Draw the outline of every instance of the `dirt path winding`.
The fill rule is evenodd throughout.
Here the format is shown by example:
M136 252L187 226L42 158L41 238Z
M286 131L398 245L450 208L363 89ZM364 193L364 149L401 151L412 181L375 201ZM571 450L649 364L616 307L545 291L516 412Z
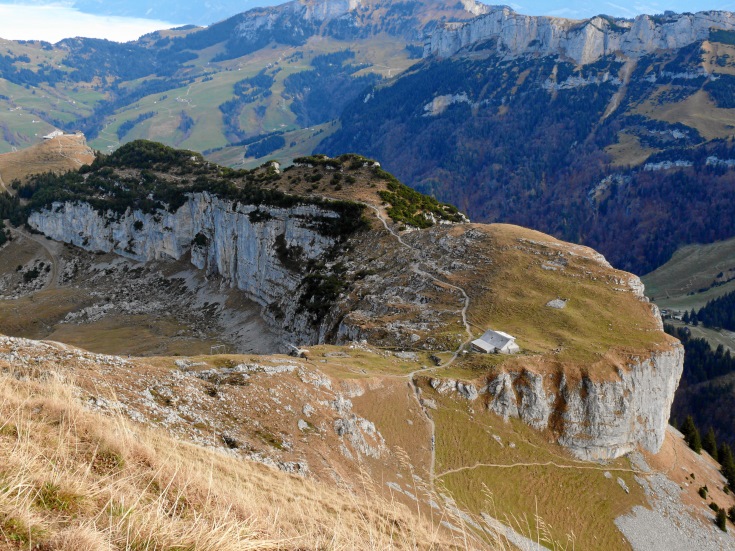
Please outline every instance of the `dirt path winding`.
M74 163L81 167L84 163L78 159L65 154L62 149L62 145L61 140L57 139L58 145L58 154L62 157L68 159Z
M447 282L421 269L419 263L415 261L410 268L417 274L430 280L442 286L459 292L463 298L463 306L460 313L467 337L453 353L448 360L434 367L414 370L405 376L408 380L415 399L425 417L430 428L431 440L430 445L431 455L429 471L429 478L430 488L434 493L435 467L436 456L435 451L435 441L436 431L435 424L421 402L419 389L414 382L414 378L417 373L425 373L448 367L453 364L465 346L473 340L473 334L466 315L470 305L470 300L466 291L461 287ZM415 248L406 242L387 222L380 209L367 203L368 207L375 211L377 217L388 232L404 247L414 252L418 252Z
M479 462L471 466L460 467L442 472L436 477L439 478L451 474L483 467L496 468L503 468L534 467L551 466L562 469L589 470L617 472L628 472L643 476L649 475L651 473L631 468L621 468L605 466L585 465L570 465L560 464L553 461L546 462L523 462L508 464L487 463Z

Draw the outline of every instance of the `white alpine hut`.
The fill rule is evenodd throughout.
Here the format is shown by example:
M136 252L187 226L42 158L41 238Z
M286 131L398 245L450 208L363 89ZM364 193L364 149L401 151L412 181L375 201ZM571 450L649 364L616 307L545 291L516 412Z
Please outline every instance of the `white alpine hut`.
M515 343L515 337L501 331L487 330L482 336L471 343L472 350L477 352L488 353L514 354L520 351L520 347Z
M60 130L54 130L54 131L44 136L43 137L44 140L50 140L60 136L64 136L64 132Z

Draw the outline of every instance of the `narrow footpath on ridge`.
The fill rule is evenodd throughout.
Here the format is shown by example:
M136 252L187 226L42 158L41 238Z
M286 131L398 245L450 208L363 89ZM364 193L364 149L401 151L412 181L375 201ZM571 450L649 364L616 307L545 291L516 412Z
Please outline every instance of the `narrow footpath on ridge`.
M67 155L63 152L62 147L61 140L57 139L58 145L58 154L62 157L70 160L75 163L79 166L82 166L84 163L78 159L74 157L71 157Z

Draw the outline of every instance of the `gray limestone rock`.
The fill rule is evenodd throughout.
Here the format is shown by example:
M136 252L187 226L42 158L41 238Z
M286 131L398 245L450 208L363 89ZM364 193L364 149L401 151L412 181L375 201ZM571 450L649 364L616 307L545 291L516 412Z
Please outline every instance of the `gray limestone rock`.
M710 11L657 18L647 15L637 16L634 21L622 20L610 21L606 18L598 16L581 22L567 19L521 15L506 6L497 6L488 13L462 23L448 23L434 31L424 44L424 56L448 57L476 42L483 41L488 45L493 40L495 52L507 58L529 54L561 55L579 64L593 63L603 56L618 52L629 57L637 58L657 50L679 48L709 38L710 29L735 30L735 14L722 11Z
M312 221L338 217L336 212L311 205L298 205L288 208L236 204L204 192L190 194L187 202L174 212L160 210L153 212L129 211L119 216L112 212L100 213L87 203L77 202L54 203L49 209L32 213L28 222L31 227L55 240L72 244L90 251L109 252L140 261L163 259L179 259L190 251L192 264L210 274L221 276L226 283L243 291L250 299L263 306L263 315L273 329L279 329L285 339L297 342L321 342L328 328L329 320L323 320L319 328L309 322L308 313L299 308L301 277L286 267L278 258L276 239L281 237L288 247L298 246L304 262L321 258L336 242L334 237L324 235L315 229ZM251 220L250 214L258 209L265 215ZM200 235L204 236L206 244L194 239Z
M506 418L514 417L539 430L550 429L556 434L560 444L570 449L577 457L587 460L606 460L615 458L634 450L639 446L655 453L662 446L673 397L683 368L683 348L679 345L672 345L671 349L652 352L648 357L632 358L627 366L619 369L617 375L608 380L594 380L585 376L579 383L571 384L564 375L551 375L545 380L543 375L527 370L519 372L502 371L488 381L486 386L478 390L469 383L453 380L431 379L430 386L443 395L454 391L469 401L484 393L488 409Z
M617 481L620 486L626 493L630 493L630 491L626 483L622 478L618 477L617 480Z

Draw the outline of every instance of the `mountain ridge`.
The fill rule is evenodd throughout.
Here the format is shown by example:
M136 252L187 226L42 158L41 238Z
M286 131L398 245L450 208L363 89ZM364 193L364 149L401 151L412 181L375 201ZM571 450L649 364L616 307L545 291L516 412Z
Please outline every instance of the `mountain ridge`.
M184 38L184 44L203 40L207 41L207 36L218 36L224 31L231 33L227 41L225 53L217 59L224 60L242 56L264 47L272 41L290 45L300 45L313 35L329 36L341 40L352 40L382 33L405 37L408 42L420 42L425 34L434 29L436 22L448 18L472 17L489 11L485 5L475 0L464 0L452 3L448 1L402 3L378 0L293 0L276 6L252 9L225 20Z
M550 55L557 54L565 56L582 65L593 63L602 57L619 52L626 56L637 58L660 49L679 49L694 42L708 39L712 30L732 31L735 27L735 15L725 11L709 11L692 14L669 14L661 16L640 15L631 21L600 16L581 21L549 17L520 15L508 7L499 7L468 22L459 24L447 23L435 30L424 44L424 56L435 55L442 57L449 57L480 41L495 41L494 45L486 49L508 56L517 56L527 54Z
M30 229L94 253L113 253L140 262L182 258L260 305L264 321L289 345L340 344L364 340L374 345L432 351L457 350L447 364L476 365L481 380L456 387L468 396L487 395L488 407L506 417L518 417L538 430L550 430L558 441L583 459L614 459L640 445L654 452L662 445L667 414L681 370L681 349L662 332L658 310L643 297L637 277L615 270L593 250L552 240L548 236L513 226L469 224L455 209L410 190L370 160L352 154L333 159L321 156L299 159L294 167L282 172L274 161L255 171L233 171L205 163L201 157L146 142L131 142L76 174L35 177L17 192L29 202L24 209ZM456 331L457 303L463 303L461 318L482 326L493 308L503 310L518 300L510 313L492 316L493 322L525 336L526 357L497 363L474 354L460 356L474 330ZM500 283L536 254L546 259L526 267L525 274L541 294L512 300L513 286ZM615 336L608 335L612 312L599 311L600 320L592 325L581 318L585 301L617 303ZM556 318L548 301L570 292L568 284L581 277L571 303ZM547 336L532 319L552 319L563 318L562 328ZM483 364L501 367L483 382ZM491 298L482 288L489 283L496 289ZM648 388L644 402L636 389ZM441 393L455 390L450 381ZM469 248L476 252L473 258L464 257ZM558 371L558 361L568 365Z

